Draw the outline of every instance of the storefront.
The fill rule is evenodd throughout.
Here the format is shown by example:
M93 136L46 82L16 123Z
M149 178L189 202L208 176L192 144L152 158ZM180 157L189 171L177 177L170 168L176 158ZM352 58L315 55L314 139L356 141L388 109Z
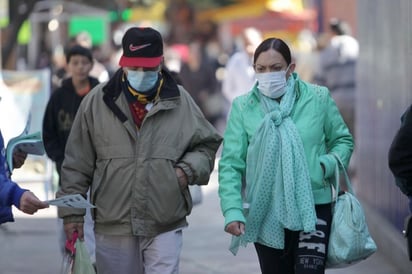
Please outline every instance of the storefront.
M291 42L296 39L299 33L303 30L308 30L314 33L318 31L317 16L316 10L312 9L305 9L301 0L291 0L287 1L277 0L263 0L247 1L241 1L237 4L224 7L212 10L203 11L198 14L198 20L211 20L218 23L228 30L228 34L234 37L247 27L254 27L262 32L264 37L271 36L275 36L280 37Z

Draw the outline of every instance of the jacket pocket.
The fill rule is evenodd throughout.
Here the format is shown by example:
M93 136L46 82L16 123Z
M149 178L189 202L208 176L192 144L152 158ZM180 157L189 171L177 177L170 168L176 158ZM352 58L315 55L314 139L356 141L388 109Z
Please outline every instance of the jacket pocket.
M312 185L315 185L317 189L321 187L324 187L326 182L324 176L324 172L321 165L319 157L315 157L316 160L312 167L310 168L311 172L311 177Z
M178 181L174 166L178 157L176 150L171 149L167 149L162 151L159 150L152 154L152 156L148 164L148 169L147 173L148 179L147 187L151 197L148 201L148 215L158 223L165 225L175 222L183 218L191 212L192 204L189 191L187 187L182 189Z

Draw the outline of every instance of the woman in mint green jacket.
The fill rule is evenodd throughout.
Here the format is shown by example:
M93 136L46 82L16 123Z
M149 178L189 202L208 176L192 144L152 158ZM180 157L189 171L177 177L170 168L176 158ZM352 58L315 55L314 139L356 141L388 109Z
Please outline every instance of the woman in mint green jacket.
M233 102L224 137L222 156L219 165L219 193L222 211L225 218L225 231L233 235L231 250L235 255L239 246L254 242L262 273L283 274L324 273L331 219L331 208L332 194L330 182L335 170L336 161L332 153L337 154L346 166L348 164L353 150L353 138L327 88L311 84L300 80L298 74L294 73L295 65L292 61L289 47L282 40L275 38L268 38L260 44L254 53L254 66L257 82L250 92L237 98ZM245 180L246 188L243 195L242 184Z

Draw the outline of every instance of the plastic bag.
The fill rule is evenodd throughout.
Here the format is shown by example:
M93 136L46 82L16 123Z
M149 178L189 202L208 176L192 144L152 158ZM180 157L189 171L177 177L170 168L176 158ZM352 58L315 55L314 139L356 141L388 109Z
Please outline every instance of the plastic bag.
M72 274L73 267L74 261L74 256L68 252L66 251L64 255L63 254L63 259L61 267L60 274Z
M203 195L202 191L201 186L197 185L188 185L191 196L193 205L194 206L201 204L201 203L203 199Z
M74 231L72 240L66 240L65 247L65 252L63 256L63 259L61 267L60 274L73 274L73 270L75 257L76 250L75 247L75 243L77 240L78 235L76 231L75 233Z
M74 232L73 235L72 240L66 240L65 249L66 250L64 255L62 264L60 272L62 274L96 274L95 270L86 247L85 243L78 238L77 232Z
M80 241L78 238L75 245L76 249L74 262L73 273L74 274L96 274L96 273L91 260L85 244L84 241Z

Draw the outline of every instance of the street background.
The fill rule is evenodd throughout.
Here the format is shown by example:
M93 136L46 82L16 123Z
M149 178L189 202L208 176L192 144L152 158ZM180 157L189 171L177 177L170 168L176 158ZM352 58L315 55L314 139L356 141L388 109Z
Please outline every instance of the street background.
M96 59L105 64L111 73L118 68L119 44L125 28L131 25L151 24L160 30L170 45L185 46L182 55L183 65L194 42L219 62L213 75L222 80L225 62L233 52L237 36L243 27L254 26L264 31L264 36L276 36L290 43L300 69L300 76L311 79L316 59L331 17L346 20L352 28L354 37L359 41L359 55L356 72L356 92L355 163L357 179L354 186L365 208L370 230L378 244L379 251L366 261L347 269L327 271L330 273L375 273L396 274L411 273L411 265L406 256L405 240L401 234L404 219L409 213L407 197L400 192L388 167L387 155L390 144L400 124L400 116L412 102L412 77L408 76L412 68L411 40L412 0L344 0L244 0L240 1L218 0L54 0L0 0L1 79L0 84L0 127L4 136L11 137L20 132L26 123L28 112L32 115L32 131L39 130L46 100L58 70L64 68L64 50L70 38L90 26ZM238 256L232 256L227 249L231 238L223 232L223 220L219 208L215 173L208 187L204 187L204 203L194 209L189 219L190 227L186 230L181 269L183 273L258 273L256 256L252 246L240 250ZM57 246L56 217L55 207L27 217L16 210L16 222L0 226L0 273L57 273L61 261ZM22 186L32 190L41 198L50 198L51 164L44 159L32 158L21 169L22 177L15 181ZM213 4L215 8L199 11L199 5ZM35 165L34 172L24 168ZM214 55L220 46L219 56Z
M0 0L0 41L1 45L0 106L0 126L5 142L22 131L30 114L32 118L30 133L40 131L45 105L51 93L61 82L65 69L65 51L75 37L81 34L90 36L94 58L106 68L109 75L118 69L118 62L121 51L120 41L125 30L131 26L152 26L161 32L165 41L165 61L171 59L177 63L173 69L180 73L203 63L202 70L189 71L186 77L188 90L205 112L212 123L219 131L223 131L229 106L222 96L222 82L226 77L228 59L241 49L238 41L243 28L254 27L262 32L263 37L278 37L290 44L300 78L311 82L316 78L314 73L320 64L320 53L327 48L330 38L329 23L332 18L346 21L350 27L353 38L359 42L359 57L356 61L356 70L355 97L347 98L351 106L355 105L355 154L351 165L360 171L357 175L360 183L355 186L358 196L370 205L399 230L402 230L404 219L409 214L408 199L398 188L388 167L387 156L390 144L400 125L400 116L412 102L412 77L408 77L408 72L412 70L412 44L410 24L412 16L412 0L347 0L343 1L329 0L151 0L32 0ZM35 173L26 169L27 163L21 169L25 177L16 183L48 181L52 173L51 165L46 158L30 158L26 161L36 165ZM343 74L337 73L339 80Z

